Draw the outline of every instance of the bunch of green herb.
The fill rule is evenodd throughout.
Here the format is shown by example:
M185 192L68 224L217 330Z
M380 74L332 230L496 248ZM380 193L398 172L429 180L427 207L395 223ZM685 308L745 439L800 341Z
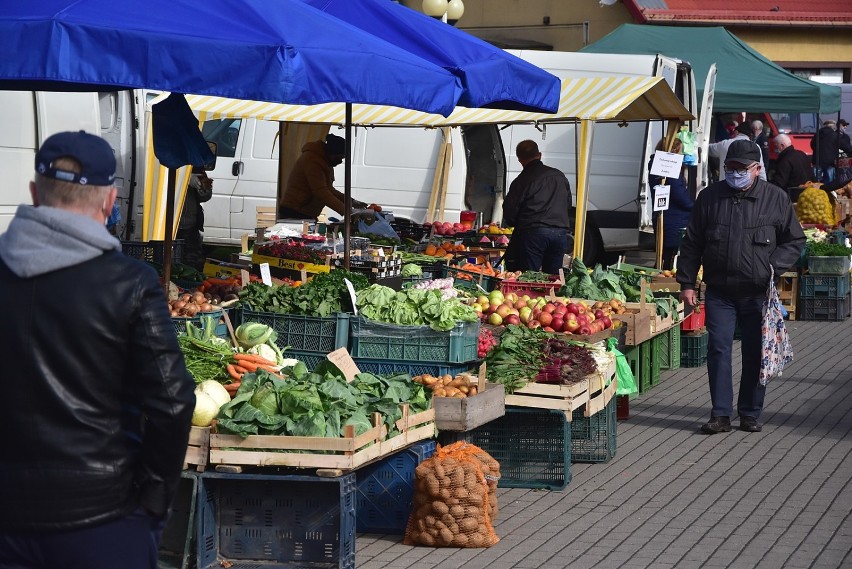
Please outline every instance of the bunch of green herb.
M352 310L350 296L344 280L349 280L356 291L369 287L369 283L366 275L336 268L328 273L319 273L307 282L297 287L285 286L269 287L260 283L251 283L244 288L239 295L242 304L246 305L257 311L325 317L338 312L348 312Z
M852 254L852 250L844 245L825 242L808 242L808 256L842 257L848 257Z
M500 344L494 347L486 357L487 381L503 384L506 393L512 393L534 379L539 370L546 363L547 359L544 350L549 334L541 329L530 329L521 326L509 325L500 337Z

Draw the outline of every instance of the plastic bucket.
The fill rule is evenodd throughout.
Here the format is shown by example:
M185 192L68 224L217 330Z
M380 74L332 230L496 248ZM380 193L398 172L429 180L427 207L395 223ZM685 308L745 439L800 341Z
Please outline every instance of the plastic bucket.
M472 230L476 221L478 214L476 211L465 210L460 212L460 222L467 230Z

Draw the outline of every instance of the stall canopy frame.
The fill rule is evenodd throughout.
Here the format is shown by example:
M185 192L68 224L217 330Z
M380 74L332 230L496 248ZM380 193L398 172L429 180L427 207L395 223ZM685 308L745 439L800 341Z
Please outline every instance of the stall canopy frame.
M663 120L673 122L676 127L682 122L695 118L676 97L662 77L575 77L562 79L559 109L555 114L489 109L473 109L457 107L448 117L393 107L351 104L351 121L346 120L346 106L334 103L308 106L279 104L204 96L187 95L188 104L197 113L205 112L209 118L254 118L273 121L310 123L343 126L380 126L441 128L477 124L535 124L572 123L580 125L581 141L577 151L578 177L576 192L576 209L574 257L582 256L585 221L588 202L588 173L595 122L628 122L650 120Z

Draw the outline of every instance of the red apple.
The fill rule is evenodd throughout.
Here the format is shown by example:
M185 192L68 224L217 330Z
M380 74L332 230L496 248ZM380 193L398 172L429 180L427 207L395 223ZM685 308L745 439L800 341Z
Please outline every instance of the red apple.
M595 309L594 314L595 318L598 319L602 318L606 316L606 314L603 310L599 309Z
M577 303L569 303L566 307L568 312L575 314L579 314L579 311Z
M528 324L528 328L532 329L536 329L541 327L542 326L540 322L536 320L531 320Z
M563 330L570 333L575 333L579 329L580 325L575 316L571 315L564 319Z
M520 325L521 321L518 315L513 314L509 314L504 321L505 324L510 325L510 324L515 325Z
M526 300L522 299L522 298L517 300L512 304L515 308L519 309L523 308L527 306Z
M544 331L549 332L555 332L555 330L549 326L544 326L543 329Z
M562 331L564 326L564 321L562 320L563 319L558 317L554 317L551 322L551 328L557 332L561 332Z
M553 303L548 302L543 306L542 310L545 312L549 313L553 313L556 307Z
M581 327L589 324L589 320L587 314L579 314L575 316L575 317L577 321Z
M580 314L586 314L589 312L588 308L585 304L581 303L577 303L577 313Z
M542 310L538 308L535 308L532 313L532 318L537 320L540 315L542 312Z
M580 327L577 331L578 334L583 335L591 335L592 333L590 328L586 325Z
M510 306L505 304L502 304L497 307L495 311L500 317L505 319L510 313L511 308Z
M541 324L541 325L546 327L551 325L553 319L552 315L548 312L542 312L537 319Z
M603 323L604 329L608 329L612 327L612 322L610 318L606 316L605 316L601 318L601 322Z

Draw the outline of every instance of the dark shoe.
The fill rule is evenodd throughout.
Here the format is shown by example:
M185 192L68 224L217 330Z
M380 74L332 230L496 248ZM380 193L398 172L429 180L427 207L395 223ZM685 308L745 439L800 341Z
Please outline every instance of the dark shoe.
M762 425L758 422L756 418L750 417L740 417L740 430L747 432L762 432Z
M730 432L732 429L729 417L712 417L709 422L705 424L701 427L700 432L706 434L715 434L725 432Z

